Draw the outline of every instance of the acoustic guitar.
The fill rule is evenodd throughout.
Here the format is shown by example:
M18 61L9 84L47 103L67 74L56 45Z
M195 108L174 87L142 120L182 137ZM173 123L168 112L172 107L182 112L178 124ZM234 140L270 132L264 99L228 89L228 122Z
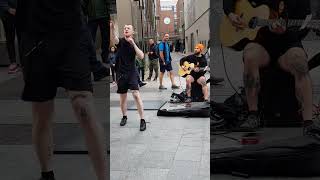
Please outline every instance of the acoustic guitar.
M187 75L191 74L192 71L197 67L194 63L190 63L186 61L185 61L182 66L180 66L178 71L178 75L182 77L186 77ZM206 71L208 68L208 66L201 68L199 68L200 72L201 70Z
M320 29L320 20L310 20L312 19L304 20L295 20L287 19L289 20L279 19L270 19L272 10L271 12L270 8L266 5L261 5L257 7L253 7L248 0L238 0L235 5L235 14L238 14L243 20L245 24L243 29L240 29L232 25L229 19L225 14L220 25L219 30L220 40L223 46L231 48L239 51L243 49L248 43L256 38L260 28L267 26L271 27L273 23L277 22L284 26L288 29L293 27L296 31L300 29L296 27L315 29Z

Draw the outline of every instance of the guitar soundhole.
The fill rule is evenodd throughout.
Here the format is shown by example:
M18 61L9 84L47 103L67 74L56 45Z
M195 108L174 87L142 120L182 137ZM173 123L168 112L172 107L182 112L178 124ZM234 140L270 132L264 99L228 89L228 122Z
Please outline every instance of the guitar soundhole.
M251 20L249 22L248 27L252 29L255 29L257 26L258 22L258 18L256 17L255 17L251 18Z

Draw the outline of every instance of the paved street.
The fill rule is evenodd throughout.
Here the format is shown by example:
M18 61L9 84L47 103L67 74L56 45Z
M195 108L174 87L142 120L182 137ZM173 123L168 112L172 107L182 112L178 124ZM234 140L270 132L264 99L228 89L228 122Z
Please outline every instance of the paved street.
M111 113L111 153L110 157L111 161L111 180L209 180L210 161L209 146L210 148L209 132L210 130L208 118L158 117L155 110L151 110L145 111L145 118L148 123L146 131L140 133L139 128L140 121L137 111L128 111L128 124L124 127L120 127L119 123L122 116L119 105L119 95L115 93L117 87L112 87L110 96L111 104L110 115ZM145 86L141 88L141 95L144 102L159 100L169 100L172 93L170 79L165 75L165 85L169 90L159 91L159 82L150 82ZM178 54L172 54L175 73L177 70L177 62L182 56ZM183 78L181 78L181 87L185 87L185 83ZM130 93L127 97L132 104L133 99ZM174 80L180 85L178 76Z

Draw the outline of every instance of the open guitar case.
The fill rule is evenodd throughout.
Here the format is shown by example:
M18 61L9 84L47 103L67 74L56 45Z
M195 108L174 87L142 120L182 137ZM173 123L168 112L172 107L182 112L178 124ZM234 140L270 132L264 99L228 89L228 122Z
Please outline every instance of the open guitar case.
M179 102L169 102L165 103L162 107L160 107L157 113L157 116L181 117L209 117L210 115L210 104L205 102L204 102L202 90L202 86L197 83L192 83L192 101L189 106L183 106L187 103L183 103L186 97L185 91L180 94L174 94L171 96L177 96Z
M211 150L210 154L211 174L227 174L244 177L258 176L297 177L309 177L320 176L320 168L319 164L320 160L320 141L311 137L303 136L296 137L269 142L256 145L252 145L236 148L230 148Z
M186 97L186 93L182 92L181 94L177 94L173 93L171 97L176 97L178 101L179 102L168 102L158 109L157 116L181 117L210 117L210 104L206 102L204 102L204 95L202 92L202 86L195 82L191 84L191 92L192 103L190 103L190 106L185 107L181 105L187 104L185 103L184 102Z

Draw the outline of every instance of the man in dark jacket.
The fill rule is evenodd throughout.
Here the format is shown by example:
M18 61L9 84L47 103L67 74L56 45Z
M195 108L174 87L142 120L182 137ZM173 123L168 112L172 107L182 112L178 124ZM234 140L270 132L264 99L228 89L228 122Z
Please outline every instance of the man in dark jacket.
M15 42L16 28L16 17L15 19L17 2L16 0L0 0L0 12L1 20L2 20L6 36L6 44L10 61L10 63L8 73L14 73L18 71L18 66L16 60Z

